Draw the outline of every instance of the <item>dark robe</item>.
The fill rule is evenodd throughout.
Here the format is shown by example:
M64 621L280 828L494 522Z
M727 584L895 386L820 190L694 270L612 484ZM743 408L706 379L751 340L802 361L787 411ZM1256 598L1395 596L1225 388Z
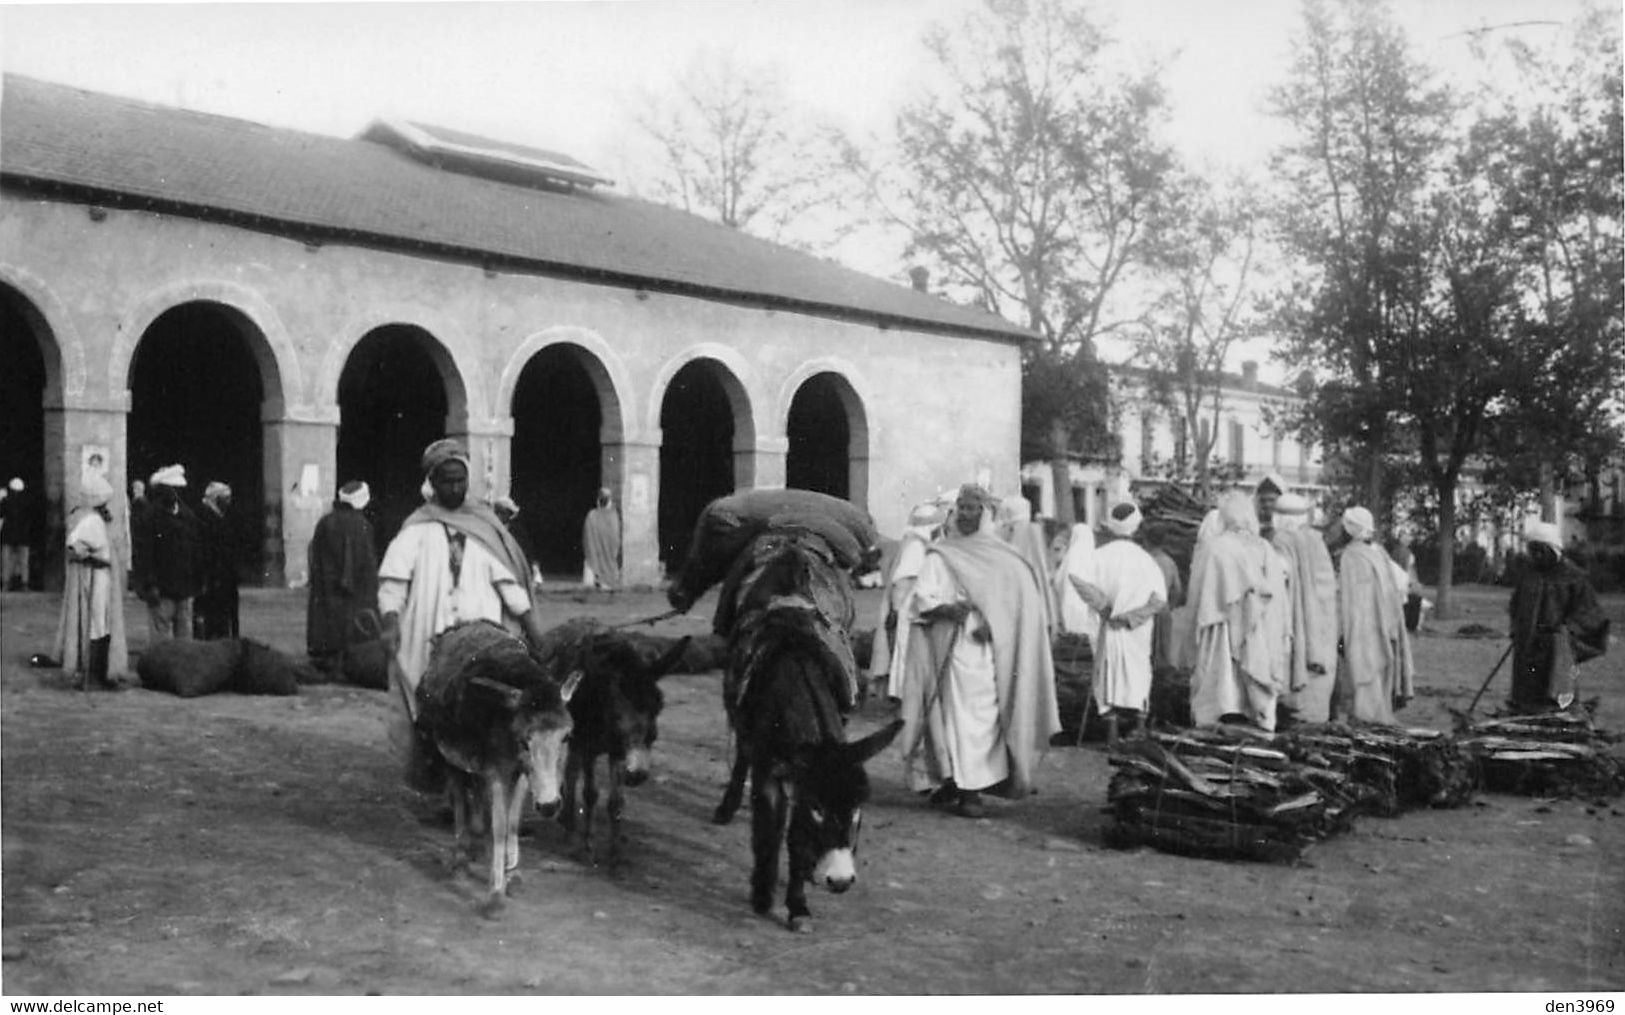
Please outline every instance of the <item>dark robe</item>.
M363 611L377 609L378 560L371 526L361 512L346 504L341 503L317 522L308 550L309 594L307 617L307 651L312 658L325 659L338 656L349 642L363 640L364 636L355 628L355 617Z
M174 512L153 507L146 523L135 536L135 571L139 575L143 592L155 589L157 595L166 599L181 600L195 597L201 589L200 546L199 522L190 509L181 503Z
M239 637L239 579L237 567L241 547L236 519L228 514L223 515L206 503L198 513L200 552L200 590L194 603L194 614L200 640Z
M1509 603L1513 641L1512 709L1521 712L1543 712L1570 703L1561 699L1578 694L1576 665L1605 653L1610 627L1584 570L1566 560L1559 560L1550 571L1526 570L1514 592ZM1560 627L1566 636L1557 637Z

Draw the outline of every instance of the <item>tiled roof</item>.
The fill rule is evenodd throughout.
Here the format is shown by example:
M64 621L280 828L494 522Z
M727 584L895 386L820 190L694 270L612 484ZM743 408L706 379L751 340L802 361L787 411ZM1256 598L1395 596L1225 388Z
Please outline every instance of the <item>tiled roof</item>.
M226 215L258 228L344 236L356 242L403 244L620 284L765 303L811 313L1019 341L1033 337L1028 331L991 314L881 280L651 202L594 191L538 189L440 169L371 141L338 139L115 97L7 74L0 100L0 176L13 184L31 181L149 201L175 213Z

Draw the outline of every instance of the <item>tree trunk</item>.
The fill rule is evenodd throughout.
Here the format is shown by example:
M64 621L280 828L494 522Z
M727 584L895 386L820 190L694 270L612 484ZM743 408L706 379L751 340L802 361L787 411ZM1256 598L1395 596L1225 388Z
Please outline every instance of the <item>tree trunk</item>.
M1052 458L1051 463L1056 520L1069 531L1075 522L1075 517L1069 460L1067 456L1068 435L1064 421L1054 420L1051 425Z
M1435 609L1437 617L1442 620L1455 619L1455 613L1453 585L1454 579L1454 539L1457 513L1455 476L1435 485L1439 500L1438 551L1438 578Z
M1558 518L1555 475L1551 465L1548 461L1542 461L1539 467L1539 489L1541 520L1547 522L1557 522Z

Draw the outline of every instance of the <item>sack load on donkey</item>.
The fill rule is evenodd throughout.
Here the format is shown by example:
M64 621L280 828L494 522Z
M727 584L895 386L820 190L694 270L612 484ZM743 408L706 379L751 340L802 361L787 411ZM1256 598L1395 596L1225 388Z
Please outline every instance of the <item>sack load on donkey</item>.
M667 592L672 607L685 611L709 589L724 580L748 546L764 532L801 530L815 535L824 541L842 568L850 570L878 561L880 535L868 513L847 501L812 491L790 489L743 491L712 501L698 518L683 565Z

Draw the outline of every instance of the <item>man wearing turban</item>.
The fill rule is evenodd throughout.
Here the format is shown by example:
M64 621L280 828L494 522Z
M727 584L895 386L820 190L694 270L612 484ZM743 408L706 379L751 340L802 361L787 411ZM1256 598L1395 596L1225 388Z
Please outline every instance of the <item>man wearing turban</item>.
M912 509L898 544L887 566L868 668L874 694L900 700L907 643L907 626L913 591L925 559L926 548L938 538L947 515L946 505L937 500L921 502Z
M379 571L378 607L386 641L394 647L393 681L397 686L396 711L391 728L392 740L403 753L410 773L420 772L411 722L415 717L415 691L428 665L433 637L460 623L482 620L497 623L525 636L533 645L541 643L542 630L526 585L530 562L491 508L469 498L469 456L460 443L446 438L428 445L420 461L432 496L409 516L385 552Z
M1290 632L1286 671L1287 686L1280 703L1298 721L1309 723L1328 722L1336 671L1339 634L1337 606L1338 580L1326 542L1319 532L1308 526L1309 501L1296 494L1284 494L1274 505L1275 531L1272 542L1286 560L1290 614Z
M1512 690L1509 706L1513 712L1536 713L1571 707L1577 695L1577 665L1605 653L1610 628L1585 571L1562 557L1559 529L1551 523L1533 522L1525 530L1529 562L1509 602L1513 655Z
M158 470L151 475L149 497L152 503L144 524L133 534L135 570L140 580L140 595L148 607L152 640L190 640L193 636L193 602L201 588L201 536L198 519L180 499L180 491L187 486L184 466L171 464Z
M981 792L996 789L1015 799L1032 792L1037 758L1060 727L1041 575L1017 551L993 534L996 501L978 484L966 484L958 493L949 535L926 549L910 610L902 705L904 759L911 788L932 791L932 802L969 818L984 814Z
M227 484L213 480L205 489L202 507L198 514L201 551L201 587L195 603L195 612L201 639L236 638L239 634L239 585L238 564L242 543L237 517L231 513L232 491Z
M364 481L349 481L339 489L334 508L317 522L308 550L309 595L307 613L307 652L315 666L336 678L342 664L344 650L354 641L364 640L369 632L358 629L356 619L364 612L373 610L377 605L378 563L372 527L363 512L370 502L370 489Z
M1093 580L1070 579L1098 622L1087 632L1094 647L1095 664L1093 695L1098 713L1106 720L1108 743L1117 742L1121 716L1130 717L1142 731L1148 709L1153 674L1151 659L1155 617L1167 604L1168 591L1163 570L1146 550L1133 540L1144 519L1136 504L1125 502L1114 505L1103 524L1112 538L1093 551Z
M110 535L112 487L101 474L91 473L83 479L77 505L68 518L66 579L53 656L66 671L80 674L82 689L118 689L118 678L129 670L123 611L125 569Z
M1277 699L1281 691L1281 645L1274 640L1269 613L1282 568L1272 548L1259 535L1255 504L1244 493L1232 492L1204 519L1193 556L1189 596L1192 613L1191 645L1187 651L1192 661L1191 706L1194 721L1199 727L1224 722L1246 722L1270 732L1275 728Z
M620 565L621 557L621 519L613 501L612 491L602 487L598 492L596 505L587 515L583 523L583 535L584 565L583 584L590 588L602 588L613 591L621 585Z
M1339 576L1339 623L1344 649L1337 680L1337 713L1342 717L1394 726L1394 709L1401 708L1414 696L1414 669L1409 639L1404 626L1403 595L1393 578L1391 559L1381 547L1374 544L1375 524L1370 510L1356 505L1345 510L1340 523L1351 541L1341 553Z

